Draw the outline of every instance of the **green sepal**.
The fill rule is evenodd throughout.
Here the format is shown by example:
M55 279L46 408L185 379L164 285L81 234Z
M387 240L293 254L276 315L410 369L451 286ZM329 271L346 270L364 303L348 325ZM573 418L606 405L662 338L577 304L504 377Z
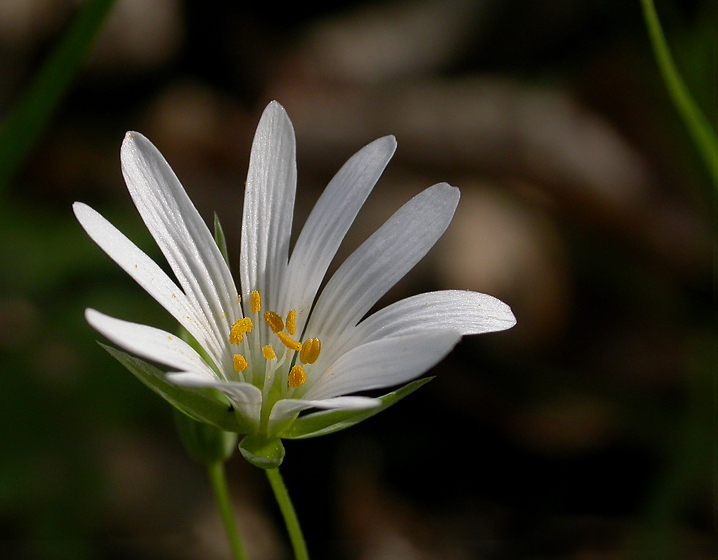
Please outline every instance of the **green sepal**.
M238 437L236 433L224 431L213 425L198 421L176 408L174 410L175 424L186 450L193 459L205 465L209 465L219 462L226 462L232 455L236 447Z
M226 240L226 236L225 235L218 216L216 212L214 214L214 235L215 241L227 265L230 266L230 264Z
M335 410L323 411L301 416L293 422L291 426L279 434L279 437L289 439L305 439L330 434L345 429L371 417L386 409L413 392L435 377L428 377L413 381L397 390L377 398L382 402L380 406L374 408L362 410Z
M181 387L171 383L165 379L165 373L149 363L102 343L98 343L133 374L144 384L182 412L200 422L210 424L225 431L232 432L246 433L239 424L237 416L227 404L210 395L208 391L200 388Z
M261 435L248 435L239 443L239 449L243 457L253 465L266 470L278 468L282 463L285 453L284 447L280 439L276 438L268 439Z

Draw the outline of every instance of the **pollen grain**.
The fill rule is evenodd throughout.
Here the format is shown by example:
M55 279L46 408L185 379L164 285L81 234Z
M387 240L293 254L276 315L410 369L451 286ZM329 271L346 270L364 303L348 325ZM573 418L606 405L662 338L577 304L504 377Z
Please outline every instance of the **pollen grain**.
M250 317L246 317L235 322L231 328L229 336L229 343L237 345L241 343L244 335L247 333L252 332L253 328L253 323Z

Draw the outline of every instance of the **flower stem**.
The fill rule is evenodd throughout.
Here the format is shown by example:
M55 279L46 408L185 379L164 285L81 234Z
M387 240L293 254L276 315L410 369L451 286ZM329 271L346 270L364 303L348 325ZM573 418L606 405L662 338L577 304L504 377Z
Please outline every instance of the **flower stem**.
M641 0L646 23L658 65L671 98L701 154L712 177L714 185L718 189L718 139L708 120L692 97L678 71L665 39L659 19L652 0Z
M89 0L78 5L77 13L27 89L18 100L2 123L0 130L0 192L4 190L14 173L47 125L52 115L66 94L74 78L92 49L93 43L116 0Z
M233 560L245 560L245 556L243 546L237 528L232 509L225 475L224 462L218 461L207 465L208 473L223 523L230 545Z
M308 551L295 510L288 493L279 470L276 468L265 470L283 516L290 538L296 560L309 560Z

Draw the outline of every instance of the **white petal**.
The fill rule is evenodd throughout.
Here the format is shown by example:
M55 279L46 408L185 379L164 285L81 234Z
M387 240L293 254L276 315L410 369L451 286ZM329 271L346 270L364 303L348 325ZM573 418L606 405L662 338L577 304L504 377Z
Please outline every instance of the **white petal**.
M101 215L85 204L77 202L73 204L73 210L78 220L87 233L98 245L103 250L161 305L206 349L217 365L221 368L223 349L216 341L213 333L203 321L197 317L195 309L182 291L159 266Z
M252 146L245 195L241 238L240 277L246 313L249 314L248 294L254 290L259 290L266 308L274 309L278 301L279 279L283 277L287 264L296 186L296 153L294 129L284 109L278 102L271 102L264 111L257 128Z
M309 381L313 383L302 397L308 399L323 399L355 392L398 385L417 377L432 367L448 354L461 337L461 333L456 330L434 330L408 336L387 338L355 347L330 365L316 381Z
M333 276L323 291L311 316L307 333L328 342L349 327L353 327L385 293L423 257L443 233L451 220L459 200L459 190L444 183L429 188L413 198L403 206L344 262Z
M284 423L288 420L296 413L310 408L331 409L358 410L375 408L381 405L381 400L368 397L354 396L352 397L341 397L317 400L284 399L277 402L272 409L267 426L268 437L272 437L276 432L282 428Z
M214 333L217 345L226 349L223 358L225 367L231 367L231 357L224 341L232 324L240 315L236 289L230 272L210 232L172 170L160 153L147 139L138 133L131 132L126 135L121 151L122 169L128 189L146 225L162 251L190 301Z
M509 306L492 296L475 292L458 290L447 290L420 294L401 300L378 311L361 322L338 343L335 351L342 353L355 346L384 338L410 335L433 329L455 329L463 335L479 334L504 330L515 326L516 320Z
M214 373L210 367L191 346L177 336L157 328L125 321L108 316L92 309L87 309L85 315L89 324L108 339L131 353L176 369L194 372L205 376L214 377Z
M247 422L251 432L256 432L259 428L262 400L262 393L258 388L248 383L238 382L226 382L210 379L203 375L191 372L168 372L165 377L171 382L186 387L192 387L215 388L222 392L230 401L234 407Z
M297 240L283 284L282 299L276 311L285 314L291 308L298 310L297 327L300 333L308 316L307 312L311 306L329 265L348 230L396 149L396 139L392 136L385 136L367 145L349 159L329 183L311 212Z

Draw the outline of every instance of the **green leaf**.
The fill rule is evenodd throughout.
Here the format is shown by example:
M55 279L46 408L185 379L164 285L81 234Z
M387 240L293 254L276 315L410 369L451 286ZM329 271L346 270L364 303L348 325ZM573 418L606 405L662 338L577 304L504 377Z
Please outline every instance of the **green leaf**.
M215 241L227 265L230 266L230 264L225 234L221 225L218 215L214 212L214 233Z
M434 378L429 377L416 380L398 389L379 398L381 406L366 410L353 411L347 410L333 410L319 412L300 417L286 430L278 435L284 439L306 439L336 432L352 426L375 415L391 406Z
M253 465L266 470L278 468L282 463L285 453L284 447L280 439L276 438L268 439L261 435L250 435L245 437L239 445L239 449L243 457Z
M98 343L148 387L182 412L194 419L212 425L225 431L244 433L248 431L239 424L238 419L227 404L211 396L205 390L178 386L167 381L164 372L149 363L109 346Z

